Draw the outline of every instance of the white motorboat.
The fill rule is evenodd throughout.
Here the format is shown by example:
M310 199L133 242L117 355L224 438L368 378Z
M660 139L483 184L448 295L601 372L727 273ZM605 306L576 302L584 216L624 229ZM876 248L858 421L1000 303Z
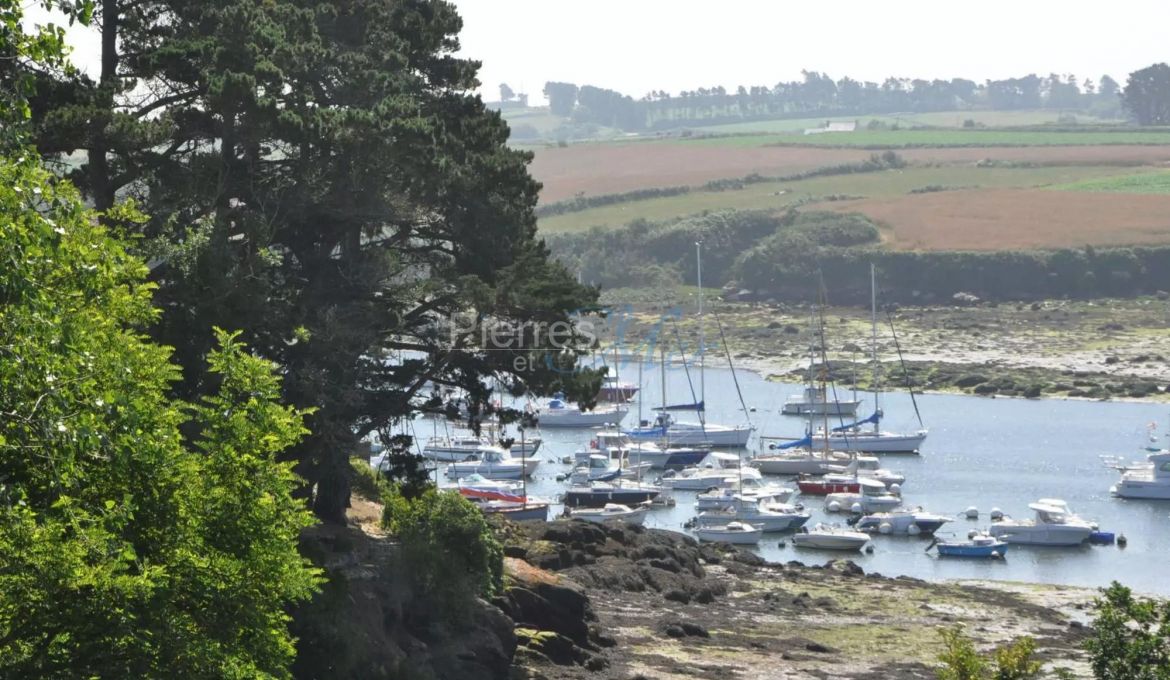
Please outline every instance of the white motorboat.
M592 454L587 460L586 465L577 465L570 474L570 482L574 484L583 484L594 481L608 481L619 478L622 471L618 463L614 462L610 457L602 454Z
M505 501L472 501L484 514L495 514L509 519L513 521L547 521L550 506L549 502L530 498L527 502L520 503Z
M805 448L795 448L780 450L775 445L771 445L767 454L759 455L748 463L765 474L785 475L820 474L839 466L843 469L851 461L850 454L831 450L827 455L822 451L816 451Z
M850 530L836 526L818 524L810 530L799 532L792 537L793 544L798 547L831 550L861 550L871 538L868 534Z
M763 503L759 501L739 498L733 500L727 508L701 511L696 519L699 527L706 527L714 525L724 525L734 521L743 521L766 532L777 532L801 528L812 516L792 506Z
M1120 480L1110 490L1113 495L1121 498L1142 499L1170 500L1170 451L1161 451L1147 455L1148 464L1129 467L1123 471Z
M590 450L579 450L576 455L580 458L598 450L605 450L610 452L611 457L622 451L626 459L632 463L634 467L648 463L651 469L679 469L699 464L711 451L707 448L670 446L664 447L650 441L634 441L625 433L613 431L603 431L597 433L590 443Z
M759 480L745 477L742 483L737 483L733 478L731 486L715 488L698 494L695 506L697 510L715 509L725 507L737 496L750 500L779 503L787 503L795 492L792 488L769 484L765 484Z
M855 459L857 476L874 479L883 483L888 488L896 484L900 486L905 483L905 475L882 467L878 458L866 455L857 455Z
M855 493L849 492L829 493L825 498L825 508L827 512L851 512L855 505L860 505L862 512L869 513L888 511L899 507L902 503L901 496L891 492L881 481L860 477L856 480L859 486L859 491Z
M785 415L814 416L851 416L855 414L861 402L855 399L851 400L829 399L825 388L816 386L806 387L802 395L795 395L787 399L780 412Z
M700 465L679 470L670 470L663 474L658 482L664 486L678 490L702 491L717 487L729 487L736 484L738 478L760 480L761 473L753 468L738 469L739 459L737 455L715 452L711 452Z
M1041 499L1037 502L1028 505L1035 512L1035 518L1031 520L1018 520L1007 518L992 523L988 532L993 536L1011 544L1047 545L1056 546L1071 546L1083 544L1096 529L1096 525L1083 519L1072 513L1065 501L1058 499Z
M592 410L586 411L577 406L571 405L559 397L555 397L535 413L541 428L586 428L620 424L627 414L630 407L624 404L599 405Z
M693 530L696 536L700 541L736 544L757 544L762 536L764 531L745 522L731 521L726 524L697 527Z
M580 519L601 524L606 521L618 521L633 525L642 525L649 508L643 504L633 508L626 505L614 503L606 503L602 508L572 508L568 509L569 516L573 519Z
M909 509L904 508L882 513L876 513L863 516L854 527L858 530L888 534L908 535L932 534L944 524L951 521L951 517L925 512L921 508Z
M432 437L428 440L422 451L422 455L427 458L439 462L455 462L464 460L471 456L478 455L495 448L491 443L480 437L468 435L464 436Z
M479 474L473 473L460 478L454 487L460 494L470 499L489 500L495 500L509 502L524 502L526 493L523 483L519 481L506 481L490 479Z
M488 447L478 454L473 455L464 460L447 465L446 475L451 478L461 478L473 474L477 474L489 479L519 479L531 476L540 464L539 458L523 459L513 458L509 452L499 447Z

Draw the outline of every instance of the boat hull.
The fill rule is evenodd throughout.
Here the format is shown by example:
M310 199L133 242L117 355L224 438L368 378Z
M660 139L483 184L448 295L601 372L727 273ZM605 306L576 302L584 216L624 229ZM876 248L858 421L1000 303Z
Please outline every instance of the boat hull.
M749 463L764 474L785 475L814 474L825 473L825 465L847 465L849 461L847 457L834 458L808 457L792 458L770 457L765 456L756 458Z
M670 444L687 446L704 445L725 448L746 448L752 429L747 427L735 428L712 427L700 428L677 428L673 427L664 434L661 428L639 428L632 430L627 433L632 439L651 440L667 440Z
M697 516L697 524L700 529L706 529L713 526L722 526L732 521L743 521L765 533L780 532L798 529L806 523L811 517L807 514L791 514L747 513L743 512L737 513L733 510L729 512L709 511L701 513Z
M1120 498L1154 500L1170 500L1170 483L1148 482L1125 480L1112 489L1112 494Z
M708 542L715 542L742 545L757 544L762 537L763 531L757 529L750 531L728 531L723 527L706 527L695 529L695 534L698 540Z
M808 533L809 534L797 534L792 537L793 544L798 547L828 550L842 550L855 551L859 550L869 541L869 537L863 534L859 535L837 534L832 535Z
M571 410L544 412L537 415L539 425L543 428L589 428L619 424L629 412L627 408L593 411L583 411Z
M569 515L573 519L579 519L599 524L609 521L622 522L626 524L641 526L644 522L647 513L647 509L641 507L640 509L619 513L607 513L601 510L595 511L574 511Z
M549 505L544 503L517 506L512 504L484 504L479 507L486 514L495 514L509 519L513 521L548 521Z
M1058 546L1076 546L1082 544L1088 540L1094 530L1089 526L1049 525L1023 526L1004 524L992 524L989 532L991 536L1010 544Z
M940 556L951 557L980 558L1005 557L1009 546L1007 542L999 542L988 545L952 544L939 543L935 546Z
M784 404L781 411L782 415L807 416L850 416L855 415L861 402L857 401L833 401L829 402L788 402Z
M886 433L878 435L868 432L863 432L846 436L834 434L829 437L827 447L835 450L855 452L874 453L917 453L928 435L924 432L907 435L898 435ZM826 447L825 439L822 435L813 438L812 448Z
M809 480L798 480L797 484L801 493L807 495L826 495L838 493L860 493L860 485L857 481L847 482L839 482L811 479Z
M608 503L613 503L627 505L636 505L644 502L651 501L659 496L661 492L657 490L633 489L623 489L619 488L611 491L575 491L571 489L564 494L564 505L571 507L584 507L599 508Z

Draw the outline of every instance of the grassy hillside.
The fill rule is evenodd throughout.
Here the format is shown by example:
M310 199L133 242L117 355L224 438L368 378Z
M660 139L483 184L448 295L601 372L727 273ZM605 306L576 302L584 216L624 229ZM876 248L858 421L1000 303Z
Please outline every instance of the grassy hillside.
M1146 194L1170 194L1170 171L1162 170L1089 179L1054 187L1058 189L1072 191Z
M1064 146L1130 145L1170 145L1170 131L1160 130L1152 131L1128 128L1088 128L1084 130L1031 128L1027 129L962 129L938 128L929 129L869 130L811 135L801 133L716 136L678 140L680 144L757 147L762 146L778 146L851 147L873 149L940 147Z

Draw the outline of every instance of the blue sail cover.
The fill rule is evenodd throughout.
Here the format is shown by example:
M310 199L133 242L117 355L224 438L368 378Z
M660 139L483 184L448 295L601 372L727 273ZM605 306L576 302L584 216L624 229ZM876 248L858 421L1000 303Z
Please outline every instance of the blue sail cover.
M836 427L831 429L831 432L839 432L853 429L869 423L878 424L882 416L881 411L875 411L870 417L857 421L857 422Z
M778 444L770 444L769 449L786 449L812 445L812 441L811 436L805 436L804 438L777 445Z
M654 410L659 411L705 411L705 401L701 401L697 403L685 404L670 405L655 407Z

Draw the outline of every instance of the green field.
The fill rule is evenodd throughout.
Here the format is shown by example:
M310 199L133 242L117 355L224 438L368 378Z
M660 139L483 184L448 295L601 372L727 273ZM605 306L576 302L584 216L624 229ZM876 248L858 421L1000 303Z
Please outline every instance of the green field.
M615 227L639 218L655 221L665 220L701 212L729 209L773 210L831 195L844 195L862 197L882 197L902 195L929 186L951 189L968 188L1022 188L1056 186L1066 187L1095 181L1106 182L1155 175L1170 183L1170 173L1156 171L1135 174L1132 168L1101 166L1070 166L1023 168L955 165L934 167L910 167L899 170L819 177L791 182L765 182L749 185L737 190L715 191L693 190L689 193L668 197L626 202L540 219L539 228L545 232L577 231L595 226Z
M850 132L809 135L790 133L700 137L691 139L681 139L678 143L720 146L807 146L886 149L891 148L948 147L1072 146L1105 145L1170 145L1170 131L1163 130L1149 131L1130 129L1109 130L1097 128L1083 131L1030 129L1011 130L993 129L984 130L950 129L864 130Z
M857 121L860 128L864 128L870 121L876 120L888 125L896 124L902 127L944 127L961 128L966 120L973 120L976 124L988 127L1006 127L1029 126L1059 123L1062 115L1060 111L1046 110L1022 110L1018 111L959 111L820 118L780 119L713 125L709 126L693 125L689 126L701 132L728 134L801 132L805 129L819 127L827 121L836 122ZM1115 123L1120 121L1100 119L1090 115L1076 114L1074 119L1081 124Z
M1141 173L1095 178L1056 186L1052 188L1063 190L1074 191L1143 194L1170 194L1170 171L1153 171Z

